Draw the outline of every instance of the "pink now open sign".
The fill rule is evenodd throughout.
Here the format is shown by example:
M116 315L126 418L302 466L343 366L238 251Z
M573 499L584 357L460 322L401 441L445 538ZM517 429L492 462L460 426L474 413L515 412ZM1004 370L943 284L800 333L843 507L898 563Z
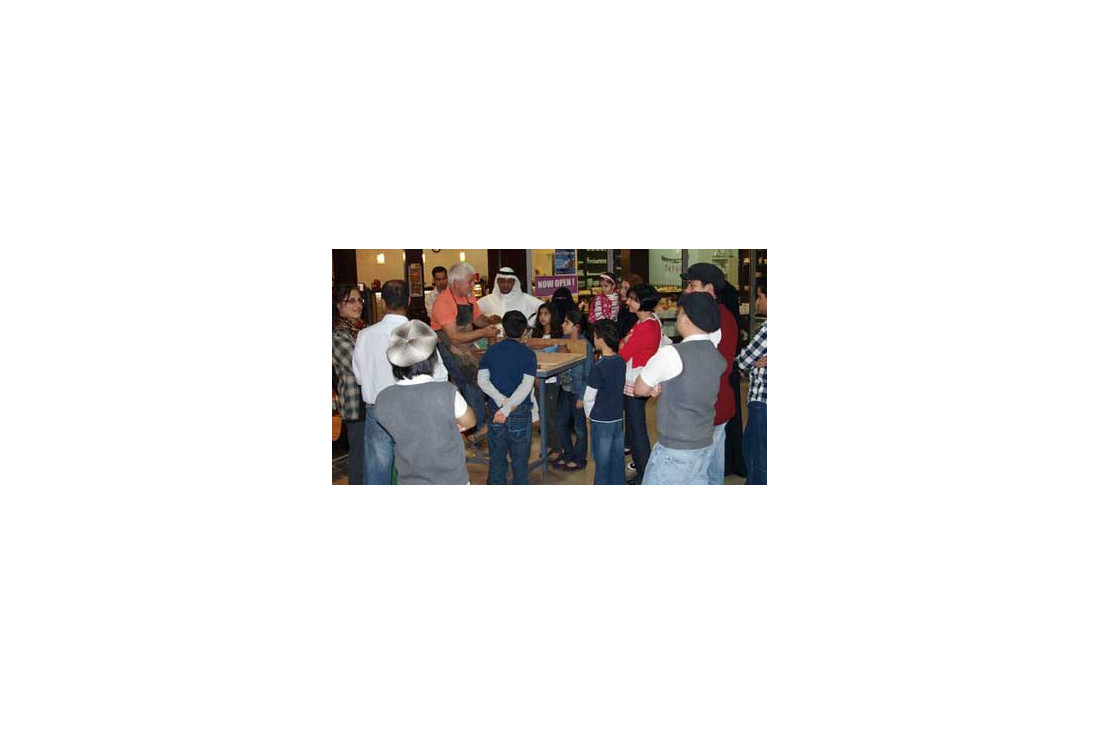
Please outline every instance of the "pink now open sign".
M534 291L534 296L539 297L550 297L559 288L565 287L569 289L572 294L578 294L578 277L575 273L566 275L542 276L541 275L535 276Z

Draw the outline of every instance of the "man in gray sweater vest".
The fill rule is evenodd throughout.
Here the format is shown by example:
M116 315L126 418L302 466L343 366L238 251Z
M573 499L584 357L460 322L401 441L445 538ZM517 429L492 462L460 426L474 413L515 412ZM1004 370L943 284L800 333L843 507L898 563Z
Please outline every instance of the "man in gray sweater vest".
M386 353L396 383L382 390L378 395L374 408L378 423L393 438L398 482L403 485L439 484L448 485L469 485L464 445L459 431L471 428L477 423L474 412L454 386L447 382L438 382L433 377L438 364L437 335L426 323L414 320L402 323L393 330Z
M657 424L659 438L650 457L643 480L644 485L675 484L708 484L707 472L713 450L715 405L722 375L728 366L708 335L722 326L717 301L706 293L687 293L680 299L676 325L683 342L660 349L647 363L636 380L633 390L636 396L659 395Z

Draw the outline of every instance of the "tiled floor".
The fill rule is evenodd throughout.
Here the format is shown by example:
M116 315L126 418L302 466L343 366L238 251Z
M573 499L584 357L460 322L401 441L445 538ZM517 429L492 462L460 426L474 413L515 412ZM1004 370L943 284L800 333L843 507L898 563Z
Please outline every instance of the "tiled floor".
M540 469L531 470L529 479L532 484L553 485L591 485L594 477L595 465L590 461L586 468L580 471L568 472L548 467L544 479ZM651 399L647 404L647 425L651 442L656 442L658 435L656 429L656 417L657 401ZM483 465L467 464L471 484L486 484L488 467ZM538 457L540 449L540 440L537 432L533 434L531 460L533 461ZM726 485L743 485L745 480L736 476L729 476L724 479ZM747 409L743 398L747 395L747 384L742 380L742 417ZM333 480L334 485L347 484L346 474ZM482 444L483 452L487 453L487 442ZM634 474L627 470L628 480ZM624 461L629 462L631 458L627 456Z

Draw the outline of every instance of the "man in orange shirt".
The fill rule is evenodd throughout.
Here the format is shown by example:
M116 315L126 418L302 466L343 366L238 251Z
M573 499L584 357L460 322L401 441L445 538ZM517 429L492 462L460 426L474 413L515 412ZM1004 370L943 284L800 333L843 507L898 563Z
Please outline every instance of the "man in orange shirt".
M474 412L477 422L473 431L474 435L485 426L485 398L477 384L478 359L474 343L497 333L496 325L502 320L500 316L484 317L471 291L475 270L469 263L459 263L450 268L448 288L436 298L431 315L431 326L439 337L439 349L450 376Z

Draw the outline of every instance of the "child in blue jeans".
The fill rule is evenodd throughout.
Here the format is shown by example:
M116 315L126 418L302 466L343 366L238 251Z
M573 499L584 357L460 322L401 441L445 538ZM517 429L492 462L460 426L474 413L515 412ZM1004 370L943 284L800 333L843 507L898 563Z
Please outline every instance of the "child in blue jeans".
M526 329L527 319L521 312L513 310L505 313L502 319L506 339L490 347L479 362L478 385L490 400L489 448L490 456L488 484L507 484L508 465L512 468L512 484L527 484L532 430L532 406L531 395L537 369L535 353L520 341Z
M626 365L617 353L620 338L616 324L610 320L599 320L593 327L593 339L596 351L600 357L590 370L583 400L585 413L591 421L592 453L596 466L593 484L625 484L625 457L623 449L623 424L622 393L625 381Z
M558 440L562 449L562 455L555 464L557 468L568 471L582 470L587 466L588 438L586 420L583 408L583 397L593 360L593 346L583 335L588 322L580 310L570 310L565 316L562 326L564 338L583 342L586 350L586 359L562 374L556 415ZM570 424L577 438L575 444L570 434Z

